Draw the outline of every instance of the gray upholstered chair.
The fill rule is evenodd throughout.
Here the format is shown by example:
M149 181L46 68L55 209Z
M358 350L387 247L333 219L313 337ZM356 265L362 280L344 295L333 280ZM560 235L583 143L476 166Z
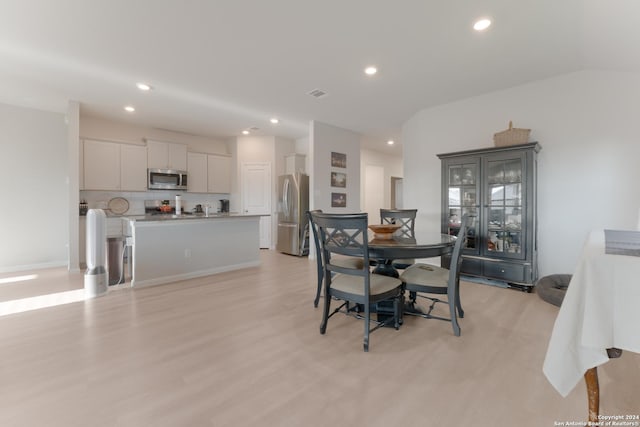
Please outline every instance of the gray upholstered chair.
M402 313L401 301L403 293L403 285L399 279L370 273L369 267L367 214L330 214L311 212L312 222L317 228L322 257L325 295L322 321L320 327L320 333L325 335L328 319L338 312L343 312L364 320L364 351L369 351L369 333L380 327L393 322L394 328L399 329ZM373 321L370 314L372 304L389 300L393 301L393 316L382 322ZM360 267L356 268L335 262L336 256L354 257L363 261ZM343 301L334 311L330 312L332 298ZM376 326L371 328L372 321Z
M413 238L415 231L415 220L417 212L417 209L380 209L381 224L396 224L401 226L397 232L403 237ZM392 266L397 269L405 269L414 264L416 260L412 259L397 259L392 261Z
M405 310L405 314L416 315L426 318L433 318L452 322L453 331L456 336L461 335L458 317L464 317L464 312L461 306L459 287L459 278L462 259L462 253L467 237L467 232L469 217L465 215L462 219L459 232L454 247L451 259L450 268L448 269L427 264L417 263L409 267L400 275L400 279L405 283L405 289L410 292L409 303L411 309ZM431 314L436 304L441 302L448 303L450 315L449 319ZM417 297L426 298L432 302L426 313L417 306ZM448 296L446 301L422 294L437 294Z
M315 210L306 212L312 234L315 246L315 250L317 273L317 286L316 295L314 299L314 307L317 307L320 299L324 274L322 260L322 253L320 245L317 227L313 220L311 213L322 213L322 210ZM335 256L333 262L335 264L341 265L345 267L362 268L363 262L364 262L362 258L351 257Z

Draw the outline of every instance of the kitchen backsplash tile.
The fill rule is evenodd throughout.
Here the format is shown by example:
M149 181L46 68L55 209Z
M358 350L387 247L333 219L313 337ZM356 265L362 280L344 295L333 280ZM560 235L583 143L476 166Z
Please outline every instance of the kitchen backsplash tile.
M124 197L129 203L129 210L123 215L144 215L145 211L144 200L175 200L175 196L179 193L182 197L182 206L185 211L192 211L198 203L204 206L208 204L214 213L219 210L221 199L229 199L228 195L207 194L199 193L192 193L173 191L128 192L92 191L80 190L80 200L86 200L89 209L106 209L109 201L115 197Z

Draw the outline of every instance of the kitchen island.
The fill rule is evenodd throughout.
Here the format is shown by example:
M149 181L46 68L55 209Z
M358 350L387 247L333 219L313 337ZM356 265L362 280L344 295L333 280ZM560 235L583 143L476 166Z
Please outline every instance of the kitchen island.
M161 284L255 266L259 266L259 215L218 214L209 216L201 215L146 215L125 217L127 233L132 249L132 287Z

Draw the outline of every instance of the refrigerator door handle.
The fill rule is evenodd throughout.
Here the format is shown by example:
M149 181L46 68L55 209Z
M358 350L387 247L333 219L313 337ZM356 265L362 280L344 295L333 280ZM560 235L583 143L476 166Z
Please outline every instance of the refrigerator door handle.
M284 181L283 190L283 208L285 215L285 217L289 218L290 214L289 201L289 187L290 183L288 178L287 177Z

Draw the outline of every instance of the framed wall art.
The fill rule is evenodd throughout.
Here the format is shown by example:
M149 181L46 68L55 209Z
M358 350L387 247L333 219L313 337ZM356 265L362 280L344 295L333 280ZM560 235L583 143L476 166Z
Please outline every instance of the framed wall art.
M346 188L346 175L345 173L337 172L331 172L331 186L334 187L342 188Z
M346 154L343 153L331 152L331 166L334 167L341 168L345 168L347 167L347 163Z
M331 195L331 207L342 207L342 208L346 207L347 200L347 196L346 193L340 193L332 192Z

